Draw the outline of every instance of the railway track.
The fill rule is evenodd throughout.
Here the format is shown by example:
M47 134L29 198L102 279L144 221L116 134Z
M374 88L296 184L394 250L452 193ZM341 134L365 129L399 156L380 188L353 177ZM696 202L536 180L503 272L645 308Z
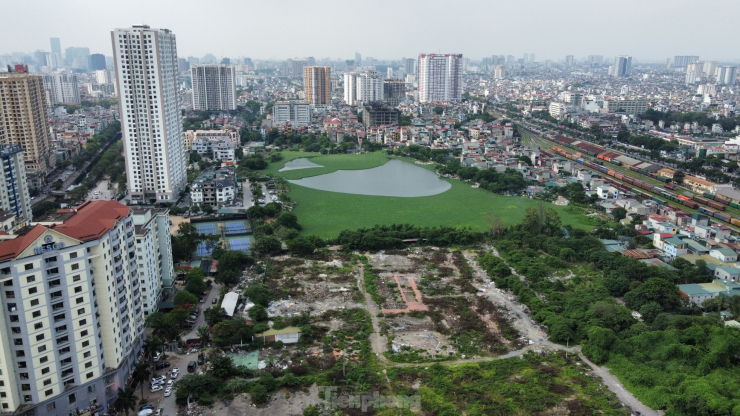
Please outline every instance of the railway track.
M691 198L670 192L657 186L649 184L645 181L630 175L618 173L605 166L596 163L597 158L586 156L577 156L575 151L571 152L563 148L561 144L547 140L524 128L528 132L530 143L535 144L548 153L553 152L560 156L564 156L580 165L584 168L605 176L605 181L623 192L629 191L644 199L651 199L663 205L670 206L687 214L698 213L714 218L716 223L729 226L734 232L740 232L740 216L733 216L725 211L730 207L728 200L725 204L705 198L695 196ZM551 150L554 146L559 150Z

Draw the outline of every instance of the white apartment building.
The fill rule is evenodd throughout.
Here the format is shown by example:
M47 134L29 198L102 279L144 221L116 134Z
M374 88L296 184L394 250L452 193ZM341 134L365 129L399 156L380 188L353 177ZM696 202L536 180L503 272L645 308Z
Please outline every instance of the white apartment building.
M2 412L23 415L45 415L104 414L116 396L118 387L124 387L141 353L142 344L146 335L141 302L139 275L137 267L133 218L129 208L115 201L92 201L73 209L61 211L44 218L25 234L0 242L0 296L2 303L0 314L0 406Z
M717 84L724 85L734 85L736 81L736 72L737 68L733 66L720 66L716 68L715 77Z
M423 103L425 102L448 101L461 101L462 97L462 54L427 54L421 53L418 59L418 79L419 101Z
M505 66L503 65L496 65L494 71L494 79L504 79L506 75L505 74Z
M235 150L236 144L228 138L208 138L202 137L195 140L192 145L192 150L197 152L200 155L206 155L211 154L213 159L223 162L235 162Z
M143 25L130 28L116 29L111 33L113 46L126 165L127 186L132 202L174 202L187 184L186 165L180 109L179 88L179 77L175 36L169 29L155 29Z
M0 180L0 210L11 211L15 216L14 224L13 228L29 225L32 219L32 210L24 160L23 152L21 148L13 145L4 145L0 144L0 169L3 173Z
M632 65L632 56L617 56L614 63L609 70L609 75L617 77L627 77L631 75Z
M357 72L348 72L343 75L344 84L344 88L343 92L344 98L345 103L352 106L357 105L357 79L359 75Z
M191 186L191 200L193 204L208 204L212 205L221 204L228 204L232 203L236 195L236 184L233 169L221 168L223 169L205 171L200 174L193 182Z
M51 74L46 74L42 76L43 84L47 100L47 105L51 106L59 104L80 104L80 99L77 75L64 73L55 73Z
M274 125L278 126L289 123L293 126L303 126L309 124L311 121L311 112L310 103L303 101L279 101L274 103L272 116Z
M564 103L558 102L551 102L548 108L550 116L556 119L561 120L567 113L567 107Z
M169 222L169 210L165 208L161 209L144 208L144 209L133 209L133 218L136 234L136 251L137 265L141 286L141 295L142 305L145 317L158 310L158 303L161 298L163 287L172 287L174 280L174 270Z
M640 115L646 112L648 107L647 100L604 100L604 108L610 112L614 112L623 111L627 114L632 115Z
M218 140L228 140L232 142L236 145L240 141L239 134L235 131L227 129L220 130L191 130L185 131L185 152L191 152L193 144L197 139Z
M233 111L237 110L235 86L235 74L234 67L227 65L196 65L191 68L192 92L193 111Z
M356 93L357 93L355 105L360 105L375 102L383 101L384 97L384 87L383 89L384 78L381 73L374 71L367 71L358 74L356 82Z

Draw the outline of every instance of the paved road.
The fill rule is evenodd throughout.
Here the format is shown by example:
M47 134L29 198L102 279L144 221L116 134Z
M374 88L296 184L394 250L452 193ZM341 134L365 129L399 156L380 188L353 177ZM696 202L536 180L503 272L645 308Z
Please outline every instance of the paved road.
M214 306L211 301L215 298L218 298L222 285L213 283L209 292L205 297L204 303L200 303L196 305L200 310L198 315L196 319L196 322L188 333L181 338L184 340L190 338L197 338L196 332L200 326L206 325L203 314L205 309Z
M254 205L254 201L253 196L250 189L250 183L247 179L243 184L243 204L244 208L249 208L253 206Z

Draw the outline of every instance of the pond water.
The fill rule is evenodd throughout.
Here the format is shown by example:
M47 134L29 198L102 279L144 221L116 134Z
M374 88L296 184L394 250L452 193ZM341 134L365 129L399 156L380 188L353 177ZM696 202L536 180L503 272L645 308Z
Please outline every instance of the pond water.
M399 160L391 160L382 166L374 168L361 170L342 170L327 174L296 180L288 181L309 188L333 192L380 196L407 197L417 197L434 195L442 193L450 189L451 184L441 179L433 172Z
M315 163L306 158L299 158L287 162L282 169L279 170L280 172L285 171L295 170L302 169L319 167L323 167L323 166Z

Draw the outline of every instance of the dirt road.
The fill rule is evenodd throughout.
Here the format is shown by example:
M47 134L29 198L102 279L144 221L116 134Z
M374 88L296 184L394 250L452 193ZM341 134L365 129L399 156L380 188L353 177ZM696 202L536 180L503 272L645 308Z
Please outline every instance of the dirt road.
M358 269L357 283L360 291L364 294L367 310L371 318L373 329L373 333L370 334L369 339L373 353L378 357L381 362L387 362L387 358L383 354L387 348L387 337L380 335L379 330L380 326L378 316L380 310L371 297L365 290L364 285L364 265L360 262Z

